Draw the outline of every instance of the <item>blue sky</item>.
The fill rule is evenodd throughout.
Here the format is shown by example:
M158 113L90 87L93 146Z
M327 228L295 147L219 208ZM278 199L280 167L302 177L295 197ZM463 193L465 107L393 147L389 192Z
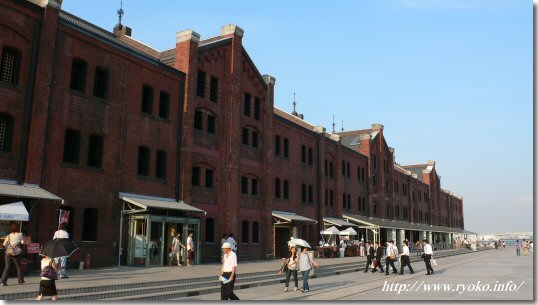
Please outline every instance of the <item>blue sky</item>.
M293 92L297 94L298 110L311 123L332 129L332 114L336 118L338 130L343 119L345 130L369 128L372 123L383 123L389 146L396 148L396 162L406 165L436 160L442 187L464 196L465 229L480 232L531 231L533 223L533 159L532 136L533 106L532 1L424 0L349 1L273 1L267 2L238 0L231 2L220 1L124 0L124 24L133 29L132 37L161 50L174 48L176 32L189 28L199 33L203 39L218 35L222 25L237 24L245 30L243 43L260 72L276 77L275 106L288 111L292 110ZM64 0L63 9L110 31L117 22L116 14L120 1L101 0L85 1Z

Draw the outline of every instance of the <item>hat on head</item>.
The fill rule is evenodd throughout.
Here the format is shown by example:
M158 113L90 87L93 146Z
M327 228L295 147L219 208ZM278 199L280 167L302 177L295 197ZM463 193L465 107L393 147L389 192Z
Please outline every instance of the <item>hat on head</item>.
M227 248L231 249L231 244L227 242L223 243L223 244L221 248L223 249Z

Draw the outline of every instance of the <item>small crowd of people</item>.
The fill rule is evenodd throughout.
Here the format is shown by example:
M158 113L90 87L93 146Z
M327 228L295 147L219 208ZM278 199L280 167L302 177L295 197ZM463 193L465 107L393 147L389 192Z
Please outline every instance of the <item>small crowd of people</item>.
M171 267L175 257L176 258L178 267L183 266L181 262L185 260L185 256L186 254L187 267L192 267L195 256L195 247L193 238L193 234L194 233L190 232L187 238L186 245L182 244L181 239L181 233L178 231L174 237L171 246L169 250L169 261L168 265Z
M516 240L515 247L517 256L521 256L521 250L523 247L523 252L524 256L526 256L530 253L529 252L533 253L533 243L532 241L528 241L524 239L521 243L519 240Z
M410 251L409 246L409 241L405 240L403 243L402 251L400 254L397 246L395 244L394 240L391 240L382 245L377 241L373 244L367 241L366 246L367 259L364 273L368 272L370 268L372 273L377 272L378 268L381 272L385 272L385 275L389 275L390 267L393 274L397 274L404 275L404 267L408 267L410 274L415 274L409 260ZM432 267L433 249L426 238L423 240L424 250L422 257L426 265L427 275L435 273ZM400 268L399 274L395 264L399 260ZM383 267L383 257L386 259L384 261L385 265L385 270Z

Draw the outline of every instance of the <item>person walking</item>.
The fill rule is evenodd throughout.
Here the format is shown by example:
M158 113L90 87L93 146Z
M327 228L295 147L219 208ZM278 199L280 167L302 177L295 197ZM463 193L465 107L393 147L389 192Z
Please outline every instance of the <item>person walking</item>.
M389 275L389 264L393 271L392 273L395 274L397 273L397 270L394 264L394 263L397 259L398 255L398 250L396 246L394 245L394 241L388 241L387 243L386 252L385 265L386 271L385 275Z
M433 249L431 245L429 244L427 239L425 239L423 240L424 246L424 261L426 265L427 273L427 275L430 275L434 273L434 271L431 265L431 260L433 256Z
M319 264L317 264L312 258L311 260L308 254L308 248L304 247L299 257L299 271L301 271L303 278L303 288L300 290L304 293L308 292L309 290L308 280L310 271L313 265L317 267L315 268L319 268Z
M384 271L381 261L383 256L383 248L379 243L377 240L375 243L375 258L374 267L372 271L372 273L375 273L377 270L378 267L381 271L381 272L385 272Z
M403 270L405 266L409 266L408 267L410 271L410 274L414 274L413 268L412 267L410 263L409 254L410 254L409 247L408 248L409 243L408 241L404 241L402 252L400 255L401 264L400 265L400 275L403 275Z
M516 255L518 256L522 255L520 253L521 246L519 242L519 240L516 240L515 246L516 250Z
M364 271L365 273L368 272L370 266L373 262L375 255L375 250L374 246L369 243L371 242L366 242L366 257L367 261L366 262L366 266ZM372 270L374 269L373 267Z
M23 284L25 283L22 272L20 262L22 251L21 244L23 244L23 235L20 231L20 226L16 223L11 223L10 228L10 233L2 245L6 248L5 259L5 267L0 282L0 286L7 286L7 282L10 265L11 261L13 261L17 272L18 278L18 283Z
M56 266L59 267L59 277L60 279L64 278L68 278L66 271L67 256L63 256L63 257L54 258ZM58 230L54 233L53 240L60 239L69 239L69 234L66 230L66 223L61 223Z
M193 262L195 255L195 250L193 238L193 234L191 231L188 236L186 244L187 254L187 267L192 267Z
M51 296L52 301L57 301L57 291L55 283L55 279L43 276L41 276L39 287L38 295L36 300L41 301L44 296ZM46 267L52 268L55 272L59 272L56 264L56 260L51 258L47 256L44 256L41 261L41 271L43 272Z
M169 266L171 266L173 261L174 255L177 259L177 262L178 266L182 267L181 260L182 252L185 247L181 242L181 236L180 232L177 232L177 234L173 239L171 247L171 251L170 255Z
M529 241L523 240L523 248L524 256L527 256L528 254L528 249L529 247L528 242Z
M299 268L298 267L298 259L297 250L295 246L290 247L290 256L288 259L287 265L286 276L284 292L288 291L290 277L293 275L295 285L293 290L296 291L298 290L298 280L297 273Z
M221 300L239 300L239 298L235 295L233 291L236 278L237 264L237 258L236 254L232 251L231 244L227 242L223 244L222 248L225 254L224 256L224 260L221 271L221 276L222 280L224 280L221 284Z

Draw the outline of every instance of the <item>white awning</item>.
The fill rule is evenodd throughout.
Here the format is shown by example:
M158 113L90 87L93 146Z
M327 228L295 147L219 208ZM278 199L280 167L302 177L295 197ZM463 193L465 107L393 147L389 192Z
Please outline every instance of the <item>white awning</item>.
M278 218L287 222L297 221L304 222L317 223L317 221L303 216L298 215L292 212L278 211L272 211L272 216Z
M206 214L206 211L197 208L187 204L182 201L177 201L173 198L169 198L143 195L119 192L119 198L127 202L135 205L143 209L138 211L146 211L150 208L168 209L193 212L202 213Z
M339 235L340 231L334 226L331 227L322 231L320 231L320 234L325 235Z
M344 230L340 231L340 235L345 236L356 236L357 234L357 232L352 228L350 227Z
M63 203L63 199L43 189L37 185L33 184L17 184L16 181L10 180L0 180L0 196L20 198L45 199L59 201Z
M0 206L0 220L23 221L28 221L29 219L29 215L25 207L23 202L19 201L20 202L16 202L3 205Z
M357 226L356 224L352 223L336 218L329 217L325 217L324 216L323 221L328 224L325 225L330 226L336 226L340 227L345 226Z

